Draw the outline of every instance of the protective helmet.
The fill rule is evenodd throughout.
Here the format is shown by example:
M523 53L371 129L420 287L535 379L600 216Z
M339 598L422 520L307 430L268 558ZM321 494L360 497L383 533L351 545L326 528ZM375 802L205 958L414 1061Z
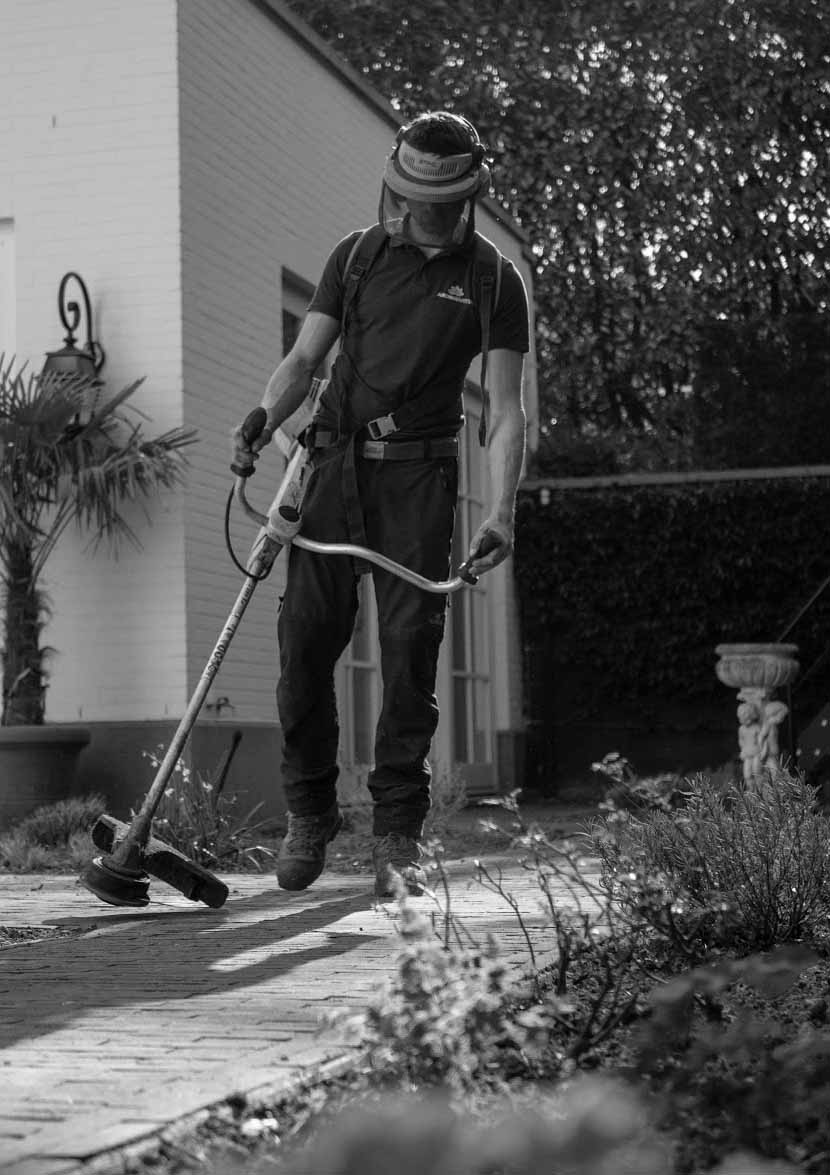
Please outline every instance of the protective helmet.
M463 206L450 243L463 244L474 232L474 203L478 195L489 188L492 175L485 159L485 148L472 124L460 115L426 114L398 131L394 148L386 161L379 206L379 221L390 236L407 236L408 199L440 204L459 203ZM451 124L456 133L465 131L470 145L467 151L449 154L428 151L407 141L407 137L416 125L428 126L431 119L437 124Z

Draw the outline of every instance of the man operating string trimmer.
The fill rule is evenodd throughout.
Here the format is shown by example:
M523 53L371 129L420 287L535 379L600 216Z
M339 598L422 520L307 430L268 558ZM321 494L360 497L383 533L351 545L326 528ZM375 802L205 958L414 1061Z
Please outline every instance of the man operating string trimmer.
M492 493L490 511L472 539L470 572L477 577L501 563L513 549L515 499L525 448L525 417L521 395L523 356L529 349L527 296L519 273L474 228L475 199L489 188L490 174L477 132L466 119L444 112L423 114L400 130L383 174L378 225L344 238L330 256L295 344L273 373L262 399L268 426L253 442L239 424L233 434L235 466L249 469L264 445L307 396L313 374L339 336L340 350L306 439L313 469L303 505L302 535L321 541L348 542L376 550L431 579L443 579L448 572L458 485L458 436L463 425L462 392L470 362L482 353L482 385L487 384L486 443ZM446 597L431 595L381 568L291 547L278 629L281 669L277 697L283 740L283 773L289 825L278 856L277 879L283 890L305 890L325 867L326 848L342 824L336 796L338 732L333 668L351 636L358 606L357 577L371 569L377 602L383 693L369 786L373 801L374 862L378 897L391 896L396 873L415 894L425 881L417 846L430 802L428 750L439 719L434 685L445 621Z

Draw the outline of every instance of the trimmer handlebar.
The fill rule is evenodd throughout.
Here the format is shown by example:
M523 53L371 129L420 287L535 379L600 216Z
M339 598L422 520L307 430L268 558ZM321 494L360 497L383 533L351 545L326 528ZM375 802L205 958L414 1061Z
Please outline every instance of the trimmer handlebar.
M352 543L330 543L311 540L299 534L291 539L294 545L319 554L337 554L365 560L383 568L422 589L437 594L449 594L463 587L477 583L477 578L469 572L471 558L461 564L454 578L443 581L431 580L376 551ZM235 483L234 496L245 514L260 526L268 529L270 516L257 511L247 500L244 474L239 474ZM480 558L499 546L498 536L487 532L477 552Z

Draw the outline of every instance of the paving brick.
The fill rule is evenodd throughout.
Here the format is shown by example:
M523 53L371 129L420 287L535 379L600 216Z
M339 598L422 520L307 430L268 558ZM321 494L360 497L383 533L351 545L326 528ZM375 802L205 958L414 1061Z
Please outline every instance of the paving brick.
M281 1089L355 1052L332 1027L321 1027L323 1015L335 1009L357 1010L392 976L399 947L395 905L374 906L364 878L326 877L302 895L282 895L268 876L233 877L231 898L221 912L206 912L176 895L166 901L162 919L108 907L78 923L87 931L79 937L41 942L0 952L0 1167L1 1175L63 1175L94 1155L117 1151L235 1093ZM477 936L496 933L506 959L520 971L529 963L523 933L508 907L455 867L454 911ZM61 925L79 905L74 878L4 878L9 924ZM527 873L513 866L504 883L518 898L540 960L550 951L544 916ZM433 908L428 899L417 899L426 913Z
M20 1160L8 1163L0 1163L0 1171L5 1175L67 1175L76 1167L75 1163L64 1160L24 1158Z

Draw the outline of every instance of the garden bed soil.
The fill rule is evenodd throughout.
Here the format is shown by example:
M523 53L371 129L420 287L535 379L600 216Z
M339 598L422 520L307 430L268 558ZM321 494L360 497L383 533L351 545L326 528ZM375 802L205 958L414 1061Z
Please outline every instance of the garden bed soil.
M84 931L80 930L43 926L20 926L0 925L0 950L12 947L23 946L42 941L75 937Z

